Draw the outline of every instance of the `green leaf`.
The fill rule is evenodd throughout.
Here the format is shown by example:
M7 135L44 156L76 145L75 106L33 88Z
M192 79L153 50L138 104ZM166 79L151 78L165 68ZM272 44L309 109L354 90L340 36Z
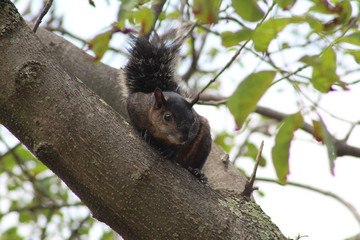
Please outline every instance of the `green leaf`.
M285 10L289 10L296 2L296 0L275 0L275 1L281 8Z
M202 23L209 24L218 22L218 14L221 1L222 0L210 0L212 1L204 0L194 0L193 11L194 14L198 20Z
M1 240L23 240L23 239L18 233L18 227L11 227L1 234L0 239Z
M270 86L277 72L271 71L263 71L261 72L253 73L241 82L233 94L228 100L227 105L229 109L235 118L236 123L238 128L240 129L248 116L251 113L255 110L258 102Z
M270 44L271 40L275 39L278 33L284 29L288 24L295 23L299 23L304 21L304 19L300 17L296 17L289 18L285 18L271 19L261 24L254 32L253 36L254 46L256 51L265 52Z
M314 66L311 81L314 87L321 92L325 93L331 90L331 86L336 82L340 80L336 73L336 57L335 53L332 48L328 48L320 57L321 64L320 65Z
M232 0L232 5L238 15L242 18L247 21L254 22L259 20L263 18L264 16L264 12L262 11L254 0Z
M347 36L345 36L339 39L340 42L344 42L360 46L360 33L359 31L354 33L353 33Z
M317 140L323 142L327 148L328 158L329 158L330 170L331 174L334 175L334 169L335 165L334 163L337 157L335 147L334 141L332 136L327 129L327 128L321 117L319 116L320 121L313 121L314 131L314 135Z
M242 41L248 40L251 39L253 31L247 28L244 28L244 29L234 32L230 31L226 31L222 33L221 34L222 45L225 47L230 47L238 44Z
M136 20L136 22L140 24L141 26L140 34L144 35L150 31L153 25L155 20L155 16L153 12L150 8L146 7L141 7L138 11L134 13L134 16Z
M340 24L348 22L352 14L352 8L350 3L351 2L347 0L337 1L332 1L336 3L334 4L333 5L330 1L316 0L310 0L315 3L314 4L309 10L310 11L317 12L331 16L334 15L339 16L335 18L337 23Z
M308 14L306 14L305 17L306 22L307 22L312 29L317 33L319 33L323 31L324 30L324 26L322 22L323 21L321 21L313 16L312 16Z
M341 10L338 12L340 23L347 23L350 19L352 15L352 8L350 2L351 1L345 0L344 1L340 1L336 3L336 8Z
M256 158L259 151L258 147L253 143L248 142L246 145L246 152L242 155L249 157L255 161L256 161ZM261 155L259 165L263 167L267 166L266 165L266 159L262 156Z
M30 173L34 176L36 176L41 173L49 169L43 164L39 161L36 161L36 166L30 169L29 170Z
M22 145L21 145L15 149L15 153L24 160L34 160L34 161L38 159L26 148Z
M100 239L101 240L113 240L114 238L114 233L111 231L106 231L108 232L104 232Z
M89 46L89 50L90 48L96 55L96 60L99 61L100 61L103 56L108 49L110 41L114 32L111 30L110 30L106 32L98 35L94 38L88 42Z
M12 200L10 206L10 210L9 208L10 211L17 210L19 207L19 201L17 200Z
M347 50L346 53L352 55L357 63L360 64L360 51L358 50Z
M303 56L300 60L302 62L307 64L308 65L313 66L317 66L321 65L321 61L318 55L311 56L305 55L307 56Z
M121 1L121 5L118 14L118 22L123 22L130 16L132 9L133 9L138 5L140 1L138 0L119 0Z
M289 175L289 153L291 142L293 138L295 131L300 128L303 124L303 120L300 112L298 112L285 118L279 125L280 127L276 135L275 140L275 144L272 150L272 158L274 167L280 184L286 184L287 178L288 173Z
M32 216L29 211L21 211L19 214L19 221L22 223L27 223L31 221L32 220Z
M321 92L326 93L332 90L332 87L335 83L344 88L347 87L345 83L340 81L338 76L336 72L336 54L332 48L328 48L322 55L310 56L304 56L299 60L313 67L311 82L314 88Z
M330 14L332 13L331 9L332 5L327 1L319 0L310 0L315 4L308 10L311 11L312 11L325 14Z
M216 136L214 140L215 143L222 148L225 152L229 153L233 147L234 145L234 136L229 134L225 132L223 132L219 134L216 134Z
M14 155L10 153L8 153L0 159L0 164L4 164L5 169L3 170L12 170L17 164L15 160Z

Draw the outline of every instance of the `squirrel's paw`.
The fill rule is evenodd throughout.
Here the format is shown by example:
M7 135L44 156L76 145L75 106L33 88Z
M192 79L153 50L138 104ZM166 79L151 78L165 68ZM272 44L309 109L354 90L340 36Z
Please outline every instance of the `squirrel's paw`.
M203 184L207 184L208 182L208 180L206 176L197 168L188 167L188 171L190 171L195 177L199 179L199 181L203 183Z

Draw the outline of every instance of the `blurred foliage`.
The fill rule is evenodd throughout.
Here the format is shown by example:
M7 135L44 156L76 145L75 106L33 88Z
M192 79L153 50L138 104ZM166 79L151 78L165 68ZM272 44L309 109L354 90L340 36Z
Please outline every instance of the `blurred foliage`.
M257 104L260 99L265 93L271 85L272 82L277 72L267 71L263 71L261 72L254 73L244 79L238 86L238 87L233 94L227 101L227 105L229 109L234 116L237 124L237 129L241 129L249 114L253 112L256 108Z
M289 169L289 152L296 132L304 122L310 122L314 130L314 140L323 143L328 151L331 172L336 155L334 149L334 139L319 111L318 101L308 98L309 93L319 99L330 92L347 90L360 81L359 77L354 80L354 73L359 72L360 54L360 33L359 28L360 4L358 0L305 0L301 1L291 0L258 1L250 0L213 0L174 1L148 0L119 0L117 19L104 30L87 42L89 48L95 55L95 60L100 62L107 51L112 50L111 45L114 34L137 34L148 35L155 27L157 34L179 25L179 20L197 24L186 43L181 60L186 67L187 83L199 90L205 84L204 79L213 79L222 78L222 74L232 67L242 74L235 76L227 76L211 85L209 90L216 91L222 88L222 84L236 80L237 87L227 104L245 138L238 138L240 134L223 132L215 134L214 141L227 152L235 154L234 162L240 157L256 158L257 147L252 137L258 133L263 137L274 135L275 141L272 151L272 161L281 183L285 184ZM98 227L88 212L66 186L20 144L8 144L8 137L1 140L0 165L0 228L9 217L16 218L15 224L7 223L7 228L0 233L0 240L9 239L27 239L26 235L32 235L31 239L88 239L93 228ZM263 95L277 85L285 82L296 91L298 111L290 115L274 128L274 122L257 120L253 113ZM67 32L62 26L62 17L56 16L56 4L61 2L55 0L55 6L51 16L44 26L79 40L80 38ZM27 2L29 8L22 14L31 20L35 20L39 13L31 7L37 1L17 0L16 3ZM113 234L107 229L102 229L101 234L97 239L113 239ZM165 3L160 13L153 12L153 6L160 3ZM295 56L296 60L278 62L279 55L283 58ZM89 0L88 4L96 8L98 2L107 0ZM258 60L258 65L249 67L248 59ZM259 164L264 167L267 161L263 158ZM343 64L341 59L346 59L352 63ZM245 69L248 77L243 77Z
M273 162L280 184L286 184L286 179L289 172L289 151L291 142L294 136L294 132L300 128L303 124L303 120L302 116L300 112L298 112L285 118L279 125L279 129L275 138L275 144L272 150L272 158Z
M22 144L14 142L10 147L8 142L9 137L3 135L8 135L4 128L0 125L0 221L0 240L35 239L89 239L90 229L100 224L92 219L88 210L71 191L67 188L65 184L32 155ZM103 239L111 239L112 233L108 228L100 227L103 231Z

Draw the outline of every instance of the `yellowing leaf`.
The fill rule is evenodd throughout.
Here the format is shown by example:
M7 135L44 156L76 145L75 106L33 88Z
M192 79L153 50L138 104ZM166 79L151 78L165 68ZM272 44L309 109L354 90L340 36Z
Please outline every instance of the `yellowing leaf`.
M107 50L109 46L109 43L114 32L111 30L104 33L98 35L90 41L88 42L89 46L89 50L90 48L96 55L96 60L99 62Z
M217 23L218 21L218 13L221 0L210 0L212 1L204 0L194 0L193 11L193 12L198 20L202 23Z
M323 142L324 140L323 132L322 129L322 125L320 121L317 121L313 120L313 135L315 139L319 142Z
M277 174L279 183L285 185L287 180L287 176L289 173L289 153L291 142L293 138L295 131L300 128L303 124L303 120L300 112L298 112L285 118L280 124L280 127L276 135L275 140L275 144L272 150L272 156L273 164Z
M258 21L264 17L264 12L262 11L254 0L232 0L232 5L238 15L242 18L247 21L253 22Z
M269 71L264 71L262 72L254 73L250 75L245 79L241 82L233 94L228 100L227 105L229 109L235 118L236 123L238 128L240 129L245 121L249 114L253 112L256 108L257 103L271 85L272 82L277 72Z
M333 138L327 129L327 127L319 115L320 120L318 121L313 121L314 130L314 134L315 138L319 141L319 140L324 143L327 149L328 157L329 159L330 171L334 176L334 168L335 164L334 163L337 157L334 143Z

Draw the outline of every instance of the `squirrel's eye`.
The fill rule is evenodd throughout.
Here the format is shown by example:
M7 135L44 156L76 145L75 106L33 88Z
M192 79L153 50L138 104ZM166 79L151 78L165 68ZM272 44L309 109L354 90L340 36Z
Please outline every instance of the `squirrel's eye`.
M167 121L171 121L172 117L172 115L170 114L164 114L164 120Z

